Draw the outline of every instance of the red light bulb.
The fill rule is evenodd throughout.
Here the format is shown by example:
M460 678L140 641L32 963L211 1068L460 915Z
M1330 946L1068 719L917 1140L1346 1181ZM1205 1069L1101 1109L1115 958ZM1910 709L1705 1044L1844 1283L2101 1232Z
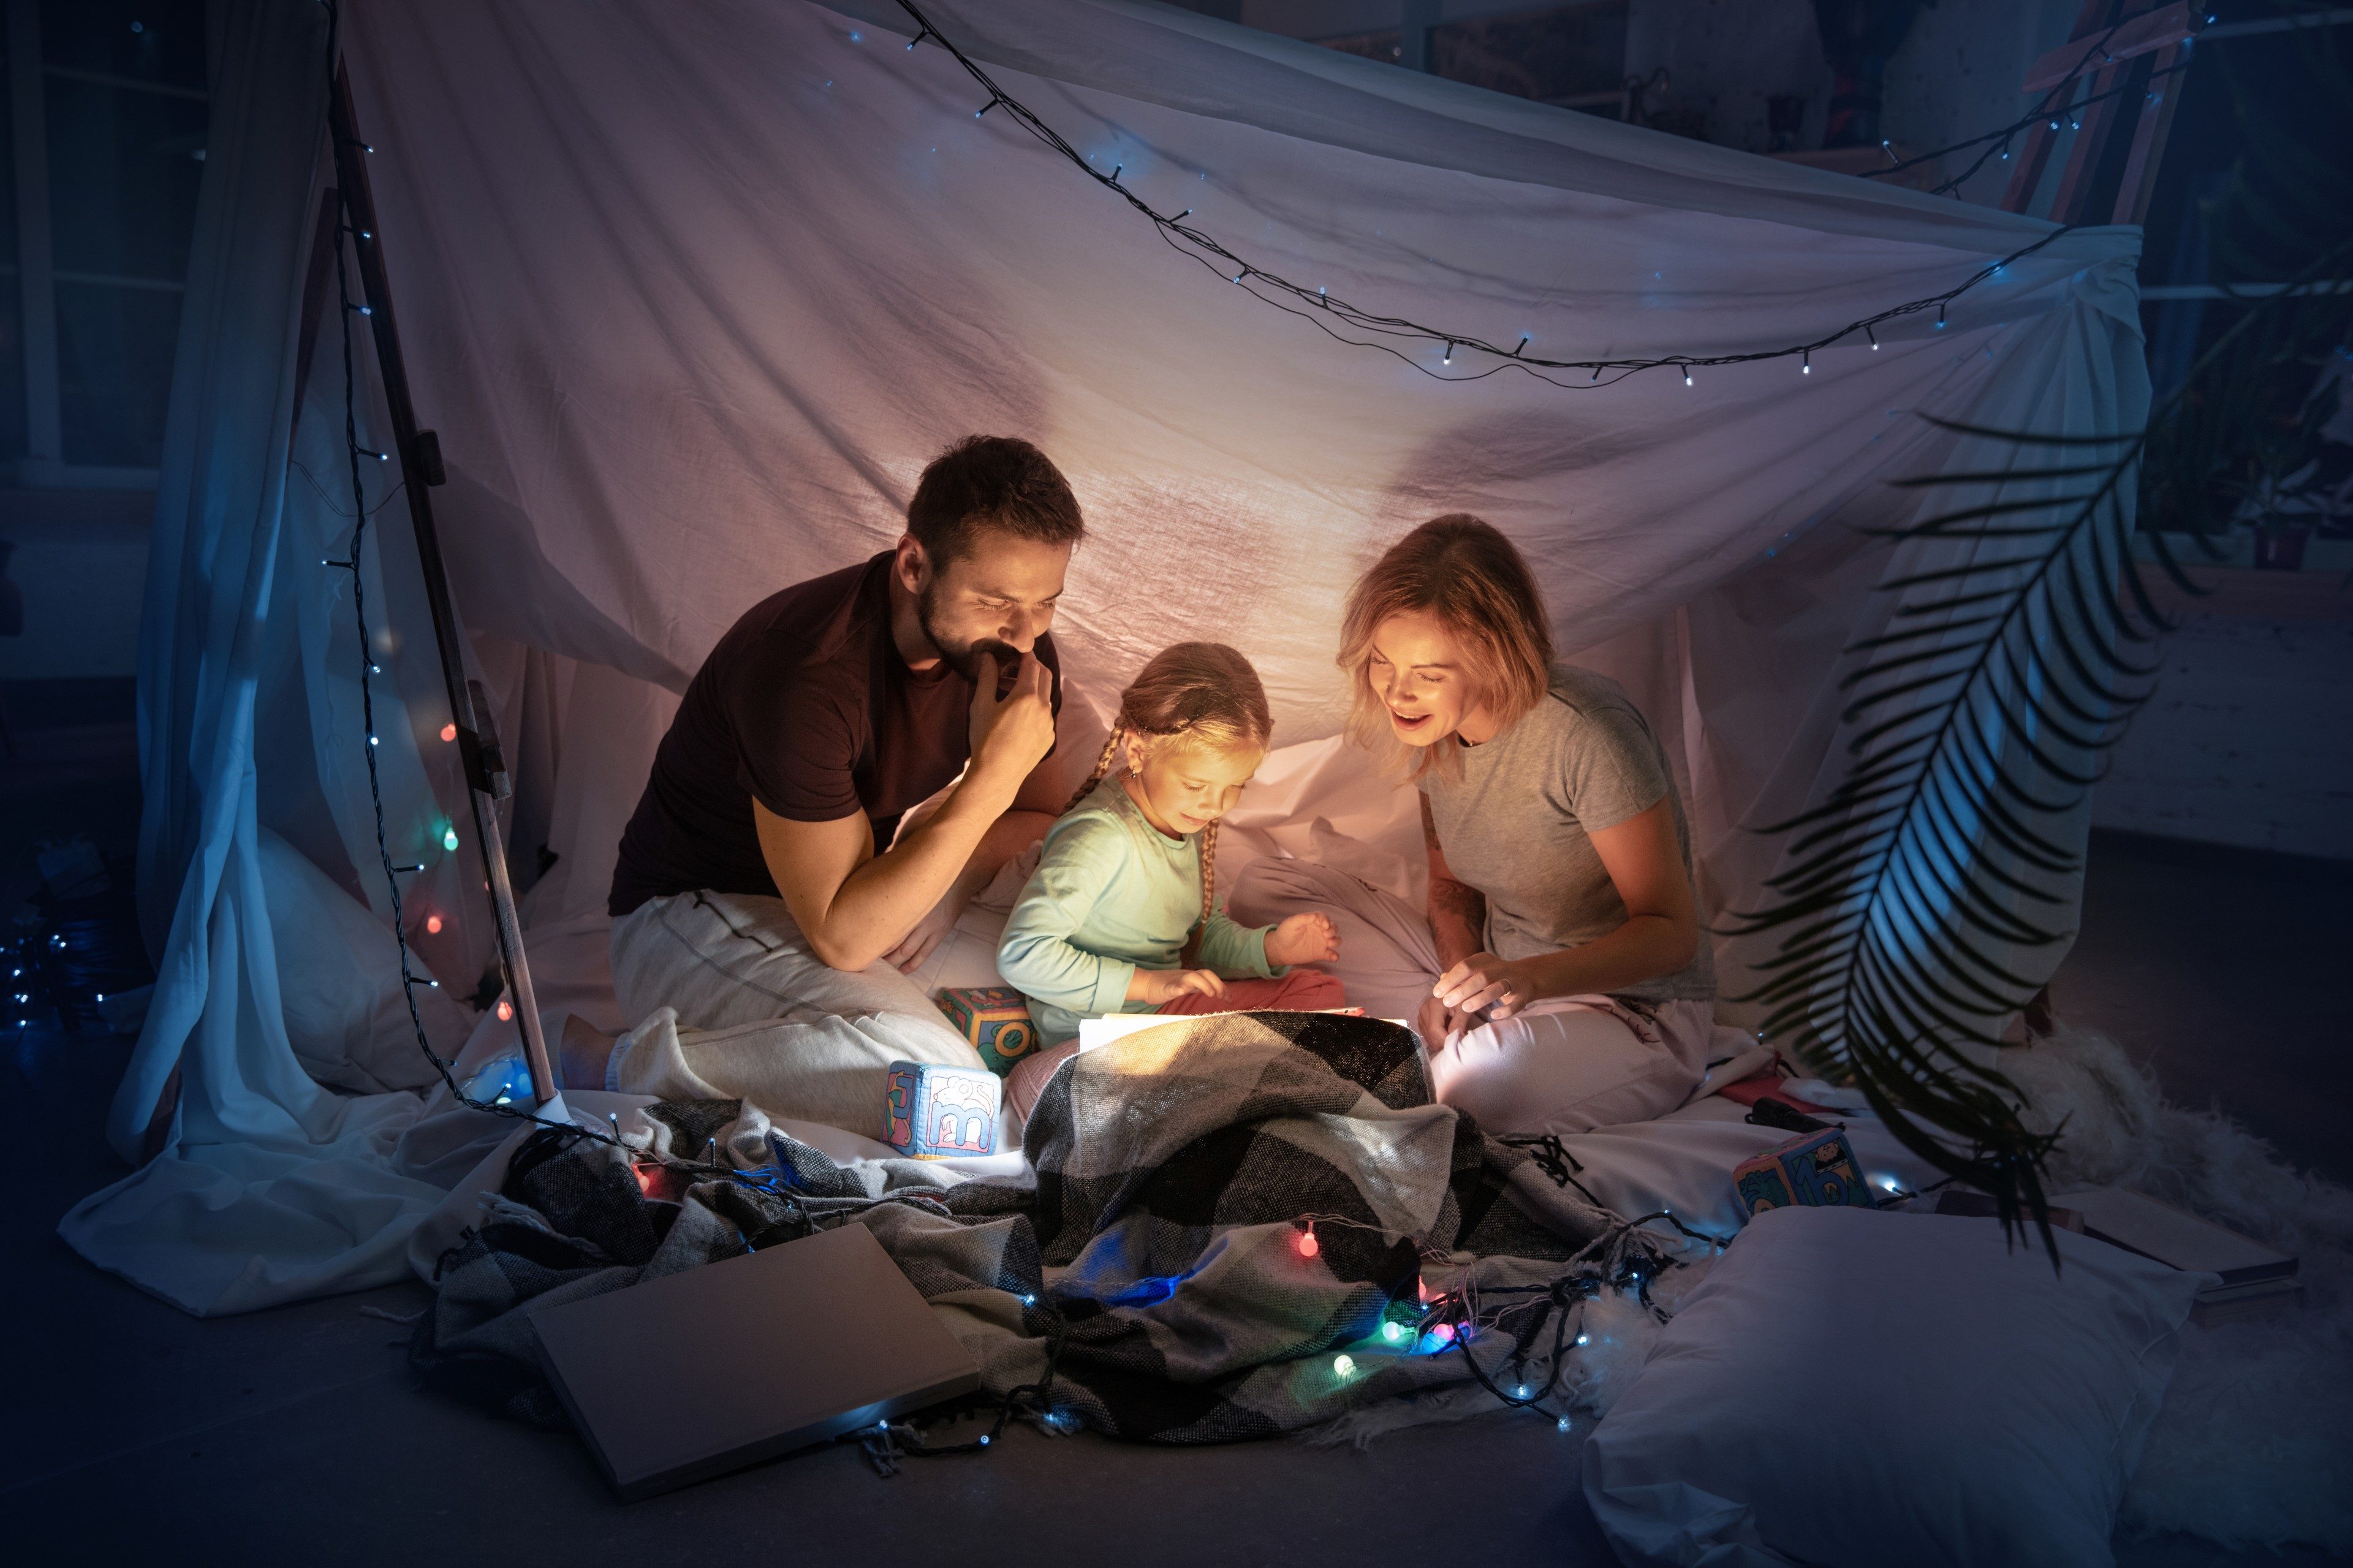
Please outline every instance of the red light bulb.
M1298 1237L1295 1244L1301 1256L1307 1258L1314 1258L1320 1252L1320 1244L1310 1222Z
M443 920L437 914L429 914L425 922L425 929L430 934L438 934L443 930Z
M440 739L445 742L453 742L457 737L457 726L452 722L444 725L440 731Z

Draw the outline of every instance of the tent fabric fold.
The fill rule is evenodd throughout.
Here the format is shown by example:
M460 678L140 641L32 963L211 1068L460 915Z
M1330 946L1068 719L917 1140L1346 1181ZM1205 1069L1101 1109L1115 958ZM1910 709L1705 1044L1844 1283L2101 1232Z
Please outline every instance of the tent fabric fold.
M2070 230L1954 301L1810 355L1562 389L1512 372L1462 381L1438 347L1357 348L1251 299L983 102L970 77L888 2L345 0L344 41L419 419L438 431L450 481L432 493L472 655L518 768L509 830L528 924L591 950L617 838L685 679L735 616L765 594L888 546L927 458L974 430L1034 438L1068 474L1089 518L1055 632L1076 680L1106 694L1170 641L1227 640L1261 669L1284 744L1334 733L1345 707L1332 653L1352 578L1406 528L1442 510L1478 512L1517 540L1544 582L1563 652L1621 680L1653 721L1686 792L1709 914L1753 903L1781 847L1753 829L1818 802L1847 768L1840 650L1885 623L1897 554L1858 531L1901 522L1916 495L1888 484L1946 464L1953 438L1923 416L2080 434L2130 426L2146 406L2130 229ZM440 847L463 803L397 474L364 475L371 647L359 647L343 574L317 565L352 537L339 325L332 286L297 365L324 156L322 9L303 0L229 0L154 538L142 658L142 908L162 956L155 1004L108 1124L117 1152L135 1161L178 1073L162 1154L73 1211L64 1234L90 1258L195 1312L233 1311L389 1279L440 1177L507 1129L414 1092L344 1099L311 1083L285 1039L269 908L253 881L266 829L386 922L356 673L372 658L387 848L405 864L411 942L455 996L472 994L492 954L472 846ZM1748 353L1785 347L1957 283L2051 235L2049 226L1523 103L1134 0L936 0L925 14L1095 163L1262 267L1374 310L1567 358ZM597 1007L595 964L555 959L542 991ZM368 345L359 337L361 441L387 445ZM1718 969L1736 991L1748 955L1725 949Z

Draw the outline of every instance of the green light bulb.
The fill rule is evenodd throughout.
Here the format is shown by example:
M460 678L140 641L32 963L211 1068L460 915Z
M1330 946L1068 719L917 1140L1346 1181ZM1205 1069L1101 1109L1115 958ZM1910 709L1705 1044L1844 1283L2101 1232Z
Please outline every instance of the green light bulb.
M459 837L454 826L445 828L442 840L445 849L453 852L459 847Z

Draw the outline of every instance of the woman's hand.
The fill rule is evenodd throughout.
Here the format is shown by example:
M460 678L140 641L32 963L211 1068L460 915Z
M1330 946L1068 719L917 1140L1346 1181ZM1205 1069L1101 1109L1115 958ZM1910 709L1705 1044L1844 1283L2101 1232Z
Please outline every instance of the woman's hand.
M1127 1000L1157 1007L1189 993L1213 996L1222 995L1227 988L1224 980L1210 970L1151 971L1138 968L1134 973L1127 993Z
M1339 954L1339 938L1335 922L1323 912L1306 912L1287 917L1268 931L1264 940L1264 955L1271 967L1335 961Z
M1461 1036L1480 1026L1484 1020L1473 1014L1466 1014L1448 1006L1433 995L1423 1000L1415 1023L1416 1029L1432 1051L1442 1049Z
M1491 1022L1506 1018L1537 997L1538 993L1522 965L1487 952L1477 952L1448 969L1433 987L1433 998L1451 1010Z

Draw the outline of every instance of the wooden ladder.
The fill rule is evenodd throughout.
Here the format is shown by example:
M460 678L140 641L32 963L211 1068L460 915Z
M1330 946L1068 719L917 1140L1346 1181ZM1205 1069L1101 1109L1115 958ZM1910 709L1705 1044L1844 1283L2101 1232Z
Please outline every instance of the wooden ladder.
M2053 94L2048 114L2028 129L2024 153L2000 205L2004 209L2077 225L2138 224L2146 212L2202 10L2183 0L2154 5L2147 0L2085 0L2069 41L2042 56L2021 84L2029 94Z

